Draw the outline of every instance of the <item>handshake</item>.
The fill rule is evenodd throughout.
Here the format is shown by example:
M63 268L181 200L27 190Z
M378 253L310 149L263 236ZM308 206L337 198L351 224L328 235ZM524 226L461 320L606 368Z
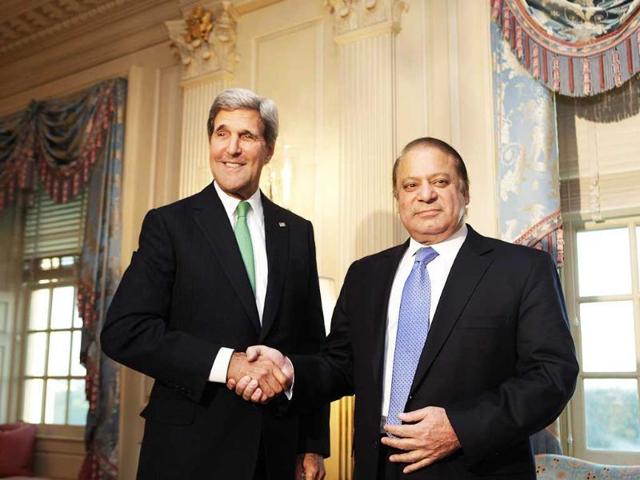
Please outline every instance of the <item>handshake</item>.
M256 403L265 404L280 394L289 390L292 385L294 377L294 370L291 361L278 350L262 345L248 347L247 352L233 352L228 368L226 385L228 389L234 391L245 400Z

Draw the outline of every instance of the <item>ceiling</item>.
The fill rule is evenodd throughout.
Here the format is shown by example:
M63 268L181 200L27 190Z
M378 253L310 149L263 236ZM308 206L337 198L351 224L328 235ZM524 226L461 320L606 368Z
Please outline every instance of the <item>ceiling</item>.
M93 25L103 25L107 19L113 20L126 15L140 12L166 2L166 0L0 0L0 59L15 51L27 49L36 44L68 39L69 32L88 29ZM232 2L241 14L275 3L282 0L233 0ZM188 8L196 3L206 4L212 0L173 0L178 14L178 8Z
M110 1L100 0L3 0L0 9L0 55L20 49L61 32L71 29L78 25L89 22L95 18L107 15L131 2L133 0L114 0Z
M0 101L55 80L154 46L170 43L165 21L182 18L198 4L206 6L220 0L0 0ZM239 15L243 15L284 0L231 0Z

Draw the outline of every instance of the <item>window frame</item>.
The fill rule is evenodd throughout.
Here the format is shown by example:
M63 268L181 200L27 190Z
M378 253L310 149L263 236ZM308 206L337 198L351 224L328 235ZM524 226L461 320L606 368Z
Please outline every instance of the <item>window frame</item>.
M627 452L607 450L595 450L587 448L584 385L584 380L601 378L614 379L635 379L638 383L638 393L640 397L640 280L638 252L638 243L639 239L635 229L640 227L640 215L630 215L610 218L600 221L593 221L578 214L570 215L564 214L565 263L562 272L568 314L580 367L575 393L568 406L564 423L567 430L566 443L568 454L580 458L598 463L611 464L640 464L640 452ZM579 312L581 303L609 301L627 301L632 300L634 320L636 367L635 372L584 372L582 365L582 344ZM577 232L605 230L615 228L627 228L629 232L629 244L631 264L631 294L580 297L578 288Z

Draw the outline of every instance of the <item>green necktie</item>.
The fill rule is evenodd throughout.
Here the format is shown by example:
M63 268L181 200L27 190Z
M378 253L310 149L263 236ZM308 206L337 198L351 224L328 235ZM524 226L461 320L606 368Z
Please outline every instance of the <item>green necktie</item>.
M237 217L234 230L235 235L249 279L252 289L255 295L255 273L254 258L251 237L247 222L247 214L250 208L250 204L245 201L241 201L236 208L236 215Z

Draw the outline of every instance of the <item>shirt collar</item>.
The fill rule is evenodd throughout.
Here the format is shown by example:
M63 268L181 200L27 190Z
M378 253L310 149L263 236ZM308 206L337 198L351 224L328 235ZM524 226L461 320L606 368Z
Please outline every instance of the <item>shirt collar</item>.
M214 187L221 201L229 219L232 225L235 223L235 213L237 206L241 200L231 196L224 192L218 184L214 180ZM264 223L263 209L260 189L258 189L246 200L250 205L252 211L256 214L256 218L259 220L260 224Z
M468 229L465 222L461 227L451 236L443 241L435 244L429 245L441 256L456 255L467 236ZM425 246L414 239L410 237L410 242L407 253L412 257L414 256L419 249Z

